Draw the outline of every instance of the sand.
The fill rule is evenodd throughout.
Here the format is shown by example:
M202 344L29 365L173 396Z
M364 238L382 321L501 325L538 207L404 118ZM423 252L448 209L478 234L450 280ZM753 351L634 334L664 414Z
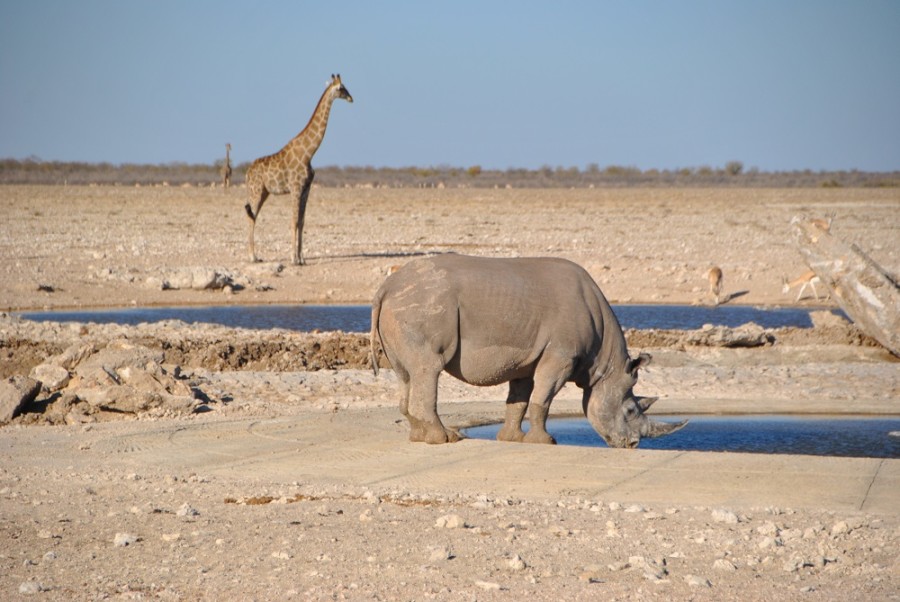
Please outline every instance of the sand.
M568 451L482 441L434 447L407 443L390 373L377 379L361 367L300 371L273 341L313 336L167 325L172 333L126 329L124 336L199 338L214 348L266 340L273 353L251 365L213 364L198 354L180 354L180 367L205 382L209 411L180 418L127 417L85 425L50 425L25 415L0 432L0 598L34 595L51 600L136 599L537 599L877 600L898 598L900 513L889 504L845 503L839 495L803 496L803 478L748 494L737 477L715 491L677 480L632 493L613 477L617 467L639 471L645 461L672 477L661 452L592 449L590 459L613 467L592 486L565 486L553 472L554 458L579 466ZM720 265L730 303L835 307L832 300L781 294L782 277L793 278L808 270L790 239L790 217L836 215L831 232L859 245L891 272L900 274L900 192L892 189L763 189L468 190L314 189L303 242L307 266L290 266L290 206L285 197L270 198L256 228L260 264L248 263L242 189L8 186L0 189L0 310L197 304L366 303L392 267L419 255L451 251L484 256L564 256L585 266L613 303L711 303L705 272ZM763 348L731 349L640 339L656 360L639 383L640 394L661 395L660 412L899 412L900 364L880 348L815 330L815 335L784 337ZM8 318L0 348L5 374L25 371L66 337L105 336L103 328L15 326L23 339L51 338L41 345L14 343ZM461 424L502 413L503 388L474 389L443 378L440 397L448 422ZM864 500L900 498L898 460L834 460L824 472L861 476ZM450 483L412 466L463 466L504 471L492 453L535 467L502 486L460 474ZM335 467L352 467L357 456L396 472L412 461L405 477L386 482ZM197 272L221 275L229 286L205 290L171 288ZM778 462L791 475L815 472L812 459L780 455ZM741 454L686 455L682 461L740 466ZM565 388L557 410L577 412L577 391ZM850 477L829 486L841 493ZM618 487L598 486L611 477Z

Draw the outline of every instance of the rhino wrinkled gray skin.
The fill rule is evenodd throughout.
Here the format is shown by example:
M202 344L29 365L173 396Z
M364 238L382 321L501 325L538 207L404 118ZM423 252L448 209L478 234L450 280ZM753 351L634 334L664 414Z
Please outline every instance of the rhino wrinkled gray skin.
M377 347L379 343L402 385L400 410L410 423L410 440L437 443L459 441L460 433L444 427L437 413L437 381L442 370L471 385L488 386L509 382L505 421L497 436L498 440L555 443L546 430L546 421L552 399L568 381L583 389L583 409L592 426L611 447L636 448L642 437L656 437L677 431L687 423L660 423L644 414L656 398L643 398L633 395L639 368L650 362L649 354L630 359L622 330L603 293L585 270L570 261L553 258L486 258L449 254L411 261L385 280L372 302L371 350L374 370L378 374ZM521 426L527 409L530 428L526 435Z

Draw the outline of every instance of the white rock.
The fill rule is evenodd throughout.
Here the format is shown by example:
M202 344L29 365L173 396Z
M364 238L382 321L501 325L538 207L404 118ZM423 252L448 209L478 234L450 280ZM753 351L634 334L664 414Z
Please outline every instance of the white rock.
M18 592L23 595L34 595L47 590L41 583L34 581L27 581L22 583L21 583L18 589Z
M739 521L738 516L733 512L729 510L723 509L715 509L712 513L712 517L714 521L718 522L722 522L728 524L737 524Z
M70 372L62 366L46 363L33 367L30 373L30 377L41 382L42 386L45 391L52 392L63 388L69 383L70 377Z
M849 533L851 529L849 525L846 521L839 521L832 526L831 531L831 536L836 536Z
M199 516L200 512L192 507L188 503L184 503L176 512L176 516L187 517Z
M771 521L766 521L755 529L757 533L762 534L760 535L774 536L778 535L779 530L775 523Z
M507 564L510 570L515 571L522 571L526 569L527 565L520 555L517 554L510 559Z
M689 574L684 577L684 581L691 587L711 587L710 581L703 577Z
M728 559L720 558L715 561L713 565L713 569L729 572L735 571L737 567Z
M133 544L140 540L138 537L132 534L126 533L116 533L113 542L116 547L125 547Z
M439 528L455 529L460 528L464 528L468 526L465 522L463 518L455 514L448 515L442 516L437 519L435 526Z

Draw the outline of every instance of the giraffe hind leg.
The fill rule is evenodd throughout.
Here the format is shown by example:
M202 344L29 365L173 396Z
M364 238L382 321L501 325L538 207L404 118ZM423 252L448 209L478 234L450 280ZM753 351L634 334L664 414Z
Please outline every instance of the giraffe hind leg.
M248 250L250 263L254 263L259 261L255 251L255 227L256 221L263 204L268 196L268 191L264 189L257 195L252 195L258 198L255 213L250 202L245 203L245 211L249 219L248 242Z

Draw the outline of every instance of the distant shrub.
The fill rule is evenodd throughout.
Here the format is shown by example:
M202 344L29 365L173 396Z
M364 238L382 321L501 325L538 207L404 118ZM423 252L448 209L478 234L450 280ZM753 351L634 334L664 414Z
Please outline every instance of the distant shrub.
M740 175L743 171L744 166L742 162L738 161L731 161L725 164L725 171L728 175L733 176Z

